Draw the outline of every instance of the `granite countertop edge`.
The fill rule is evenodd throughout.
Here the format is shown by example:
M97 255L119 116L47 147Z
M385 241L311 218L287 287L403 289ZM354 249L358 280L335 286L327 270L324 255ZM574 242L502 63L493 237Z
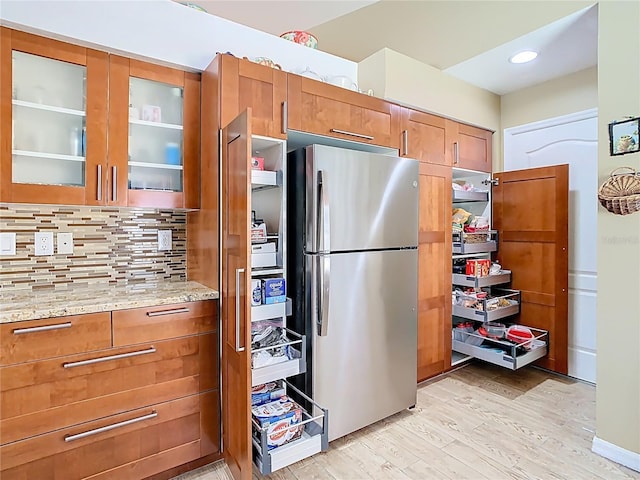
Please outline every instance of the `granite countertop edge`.
M219 292L195 282L171 282L148 285L144 285L73 289L58 291L19 291L0 294L0 324L103 312L136 308L166 305L189 302L218 299Z

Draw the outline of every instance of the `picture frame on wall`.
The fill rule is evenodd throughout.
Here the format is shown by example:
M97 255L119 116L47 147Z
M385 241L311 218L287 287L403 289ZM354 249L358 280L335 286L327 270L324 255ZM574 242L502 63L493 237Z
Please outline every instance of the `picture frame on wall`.
M610 156L618 155L622 155L630 153L635 153L640 151L640 140L639 136L640 124L640 117L636 117L610 123L609 126Z

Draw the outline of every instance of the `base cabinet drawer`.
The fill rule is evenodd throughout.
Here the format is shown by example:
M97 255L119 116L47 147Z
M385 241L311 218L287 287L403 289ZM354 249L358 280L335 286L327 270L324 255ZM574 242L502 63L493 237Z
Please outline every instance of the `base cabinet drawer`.
M90 352L111 347L111 312L70 316L10 323L0 325L0 365L7 365L62 356L84 352Z
M216 330L216 303L212 301L202 301L125 310L121 310L112 312L113 331L113 347L122 346L198 334Z
M199 441L201 425L200 414L200 395L194 395L176 400L85 423L0 447L1 479L6 480L36 479L40 480L57 479L73 480L86 478L160 453ZM198 457L201 452L194 449L195 457L184 459L189 461Z
M217 387L217 335L207 334L114 349L4 367L0 368L0 425L3 444L12 442L94 419L194 394Z

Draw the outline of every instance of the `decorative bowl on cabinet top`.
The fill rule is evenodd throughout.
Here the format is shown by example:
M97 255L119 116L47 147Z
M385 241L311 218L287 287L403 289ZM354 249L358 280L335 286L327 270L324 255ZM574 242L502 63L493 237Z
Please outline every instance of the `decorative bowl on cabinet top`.
M318 41L316 37L310 33L304 31L295 30L287 32L280 35L280 38L286 39L305 46L315 49L317 49Z

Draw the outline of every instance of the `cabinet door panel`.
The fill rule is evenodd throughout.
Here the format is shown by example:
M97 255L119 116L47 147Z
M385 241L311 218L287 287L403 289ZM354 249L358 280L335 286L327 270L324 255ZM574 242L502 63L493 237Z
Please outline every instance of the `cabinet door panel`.
M396 148L400 146L400 123L401 107L377 98L296 75L288 74L288 125L290 129L359 142Z
M451 132L447 128L449 122L444 118L406 108L403 108L402 123L402 137L401 154L404 156L417 159L422 162L439 165L451 165L452 161L451 148Z
M451 317L451 219L451 185L452 175L451 168L423 163L420 167L419 242L418 321L418 382L432 376L441 373L450 366L451 348L451 335L449 326Z
M457 124L458 132L456 139L458 151L457 160L454 158L454 166L461 168L485 172L492 172L492 132L475 127L463 124Z
M220 113L221 125L226 125L241 113L250 108L252 112L252 134L286 139L286 133L283 129L284 103L287 99L287 80L286 73L280 70L254 63L244 59L240 59L227 55L219 55L221 84L220 82L221 96Z
M518 322L549 331L549 353L537 363L544 367L567 375L568 368L568 164L500 173L496 174L499 184L493 188L493 227L499 231L497 261L512 270L512 288L521 290L521 309Z

